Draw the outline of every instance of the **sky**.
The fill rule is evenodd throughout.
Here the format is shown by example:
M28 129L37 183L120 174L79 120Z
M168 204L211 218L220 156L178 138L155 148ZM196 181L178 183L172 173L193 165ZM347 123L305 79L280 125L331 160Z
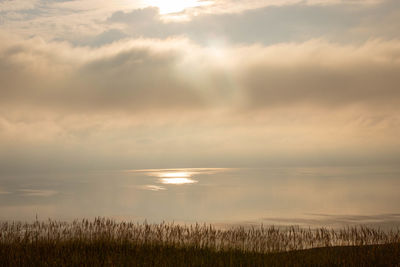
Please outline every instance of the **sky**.
M157 168L228 168L282 166L334 166L399 165L400 157L400 8L399 0L228 0L200 1L121 0L115 1L75 0L0 0L0 173L67 172L86 170L111 170Z

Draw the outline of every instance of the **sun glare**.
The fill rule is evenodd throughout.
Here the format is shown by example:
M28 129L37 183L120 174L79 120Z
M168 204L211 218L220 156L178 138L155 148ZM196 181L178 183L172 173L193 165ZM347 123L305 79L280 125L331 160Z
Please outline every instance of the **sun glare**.
M166 173L161 173L160 172L159 177L164 178L187 178L191 176L192 175L188 172L164 172Z
M163 184L171 184L175 185L190 184L197 183L197 181L192 179L191 175L193 174L191 172L183 171L173 171L171 172L162 172L157 175L160 179L159 181Z
M161 183L166 184L172 184L177 185L190 184L197 183L197 181L189 178L182 178L177 177L173 178L162 178L160 179Z
M188 8L193 7L201 6L209 4L209 1L187 0L146 0L146 4L150 6L155 6L159 8L160 10L160 14L164 14L175 13L180 12Z

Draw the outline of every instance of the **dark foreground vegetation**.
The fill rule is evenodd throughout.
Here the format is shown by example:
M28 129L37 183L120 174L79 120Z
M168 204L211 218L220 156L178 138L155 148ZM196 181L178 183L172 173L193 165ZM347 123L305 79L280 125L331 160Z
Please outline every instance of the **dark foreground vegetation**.
M304 229L297 227L282 228L270 227L256 227L250 228L238 227L226 230L220 230L210 226L202 225L185 226L170 224L148 224L120 223L105 219L97 219L93 221L84 220L66 223L52 221L28 223L0 223L0 266L7 266L328 266L400 266L400 230L388 232L361 227L336 230L320 229Z

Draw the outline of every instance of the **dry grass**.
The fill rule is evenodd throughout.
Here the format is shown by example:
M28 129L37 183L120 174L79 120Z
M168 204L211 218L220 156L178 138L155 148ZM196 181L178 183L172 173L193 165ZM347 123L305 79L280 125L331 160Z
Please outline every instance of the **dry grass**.
M400 264L400 231L385 231L363 227L346 228L337 230L321 229L304 229L297 227L280 228L263 226L250 228L238 227L226 230L217 229L209 225L180 225L167 223L155 224L123 222L116 222L110 219L98 218L92 221L83 220L70 223L53 221L28 223L14 222L0 222L0 261L7 266L27 266L31 264L49 266L95 265L180 266L213 266L237 265L241 266L264 265L268 261L269 265L292 264L300 264L299 259L308 258L301 252L312 256L310 260L320 258L329 259L329 255L337 255L330 260L340 260L340 254L346 255L345 251L336 253L347 246L346 252L353 251L347 259L369 257L366 263L374 259L388 260L392 263Z

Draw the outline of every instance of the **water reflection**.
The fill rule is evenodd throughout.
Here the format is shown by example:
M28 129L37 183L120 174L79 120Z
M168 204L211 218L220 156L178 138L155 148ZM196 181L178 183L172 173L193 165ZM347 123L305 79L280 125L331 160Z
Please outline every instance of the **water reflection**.
M20 195L31 197L48 197L56 195L59 192L52 190L46 190L28 189L19 189L21 190L17 190L22 194Z
M92 218L98 216L118 218L126 220L145 220L149 222L172 221L178 222L247 223L321 225L330 225L366 222L392 225L400 221L400 217L387 214L400 214L400 168L345 168L275 168L253 169L217 169L213 168L159 169L63 174L0 176L0 219L34 220L36 215L44 219L50 218L57 219Z
M184 171L172 172L168 172L159 171L161 172L155 174L159 177L160 177L159 181L163 184L181 185L186 184L191 184L199 182L197 180L193 180L191 176L194 174L191 172Z
M197 183L198 181L188 178L161 178L160 181L161 183L166 184L181 185L186 184L190 184Z
M199 181L194 179L194 175L206 175L217 174L217 173L229 170L225 168L192 168L188 169L164 169L134 170L129 172L136 173L143 173L151 177L156 177L160 178L156 181L165 185L183 185L199 183L197 182ZM165 190L166 188L155 185L150 185L143 188L145 189L155 191Z
M167 178L187 178L191 176L193 174L185 171L175 172L164 172L160 171L157 175L158 177Z
M161 186L153 185L146 185L142 186L139 186L138 188L146 190L155 191L159 191L166 190L166 188Z

